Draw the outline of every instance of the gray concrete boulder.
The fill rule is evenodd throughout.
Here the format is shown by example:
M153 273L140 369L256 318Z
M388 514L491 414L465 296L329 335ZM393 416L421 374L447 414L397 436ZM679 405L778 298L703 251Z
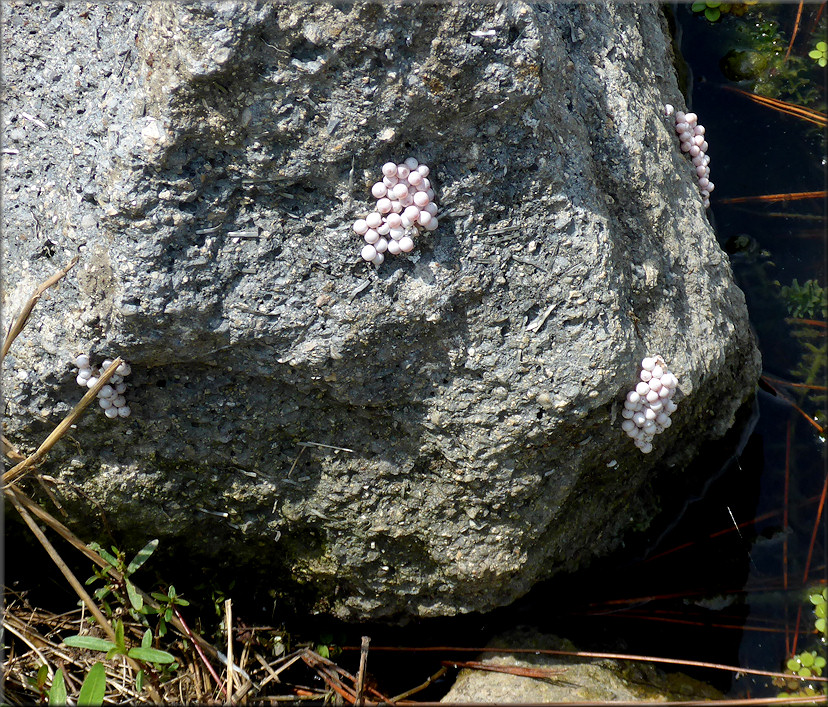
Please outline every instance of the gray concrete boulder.
M705 215L692 172L662 111L665 102L681 105L665 23L656 5L205 3L7 3L3 312L8 319L40 282L79 252L80 264L41 303L5 362L6 436L31 450L81 396L71 361L81 351L130 361L129 418L112 421L93 408L49 457L66 504L88 537L96 512L72 487L97 499L113 526L138 546L151 536L208 566L221 560L288 593L307 588L316 608L346 618L401 618L486 610L513 601L539 580L575 568L617 547L624 532L650 514L640 494L654 479L677 473L709 441L723 435L754 388L760 366L743 299ZM352 223L373 205L369 190L383 163L412 155L430 165L444 217L409 257L390 258L379 269L362 261ZM643 456L620 430L620 406L647 354L661 354L680 381L679 408L651 455Z

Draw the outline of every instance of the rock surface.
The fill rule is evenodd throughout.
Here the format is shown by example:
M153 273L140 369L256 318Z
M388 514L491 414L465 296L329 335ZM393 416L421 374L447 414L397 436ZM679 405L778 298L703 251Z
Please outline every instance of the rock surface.
M463 669L441 702L450 703L533 704L570 702L613 701L653 702L724 699L723 695L710 686L680 673L665 673L646 663L598 659L574 658L540 654L500 654L493 652L484 654L475 660L496 667L548 670L551 677L544 678L477 669ZM531 630L517 629L492 641L493 647L519 649L577 651L576 647L554 636L541 634Z
M15 314L34 288L78 252L81 261L60 286L47 292L5 362L6 435L25 450L33 449L81 396L70 361L78 354L124 357L133 368L127 398L133 416L113 422L94 408L52 453L47 470L61 481L63 500L87 535L100 524L81 491L100 503L113 527L137 548L149 537L209 568L223 560L285 590L310 589L317 609L348 618L403 618L491 609L524 594L535 582L612 550L632 523L647 522L643 491L658 473L680 476L683 464L731 425L737 407L752 394L760 365L743 301L703 210L690 163L680 154L662 104L681 106L664 21L656 5L441 5L342 3L17 3L4 5L6 120L4 139L5 318ZM378 269L362 261L351 224L374 203L369 191L382 163L412 155L431 166L443 217L410 257L391 258ZM642 456L620 429L620 405L647 354L661 354L679 380L678 410L650 456Z

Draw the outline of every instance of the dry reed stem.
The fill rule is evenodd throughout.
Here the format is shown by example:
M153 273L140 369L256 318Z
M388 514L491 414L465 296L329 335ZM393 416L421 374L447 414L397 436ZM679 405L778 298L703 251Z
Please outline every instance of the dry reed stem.
M752 93L730 86L723 86L724 89L738 93L745 96L753 101L771 108L783 113L796 117L821 126L828 124L828 116L823 113L804 108L795 104L789 103L776 99L769 98Z
M4 359L12 343L24 328L33 309L43 292L55 284L66 275L69 271L79 261L79 256L76 255L69 263L69 264L38 286L33 294L26 303L7 335L0 352L0 362Z
M233 631L232 616L232 599L228 599L224 601L225 619L225 624L227 632L227 705L233 705L234 682L233 638L232 631Z
M825 199L828 192L824 190L820 191L816 191L789 193L783 193L752 196L726 198L717 200L719 204L730 204L754 202L768 202L789 201L813 199Z
M370 637L364 635L361 639L360 656L359 666L356 683L356 693L355 704L361 707L363 702L368 653L370 641Z
M112 363L101 375L98 381L82 398L72 411L58 425L34 453L8 471L4 473L2 478L4 487L17 480L32 467L42 460L45 456L57 442L69 429L81 415L87 406L95 400L98 393L107 383L118 367L124 362L119 356Z
M800 0L796 16L793 30L790 41L784 56L784 61L787 61L790 55L793 45L798 34L804 4L804 0Z

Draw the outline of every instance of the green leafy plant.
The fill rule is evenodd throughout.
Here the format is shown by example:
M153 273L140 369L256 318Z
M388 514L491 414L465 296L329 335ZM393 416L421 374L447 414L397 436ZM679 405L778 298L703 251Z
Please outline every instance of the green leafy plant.
M84 584L89 585L99 580L106 583L94 592L95 597L99 600L107 616L111 617L113 613L112 608L106 599L111 593L123 606L127 607L131 616L145 625L149 624L145 617L143 598L128 577L133 574L146 562L156 549L159 543L158 539L153 539L138 552L131 561L127 563L123 552L114 546L111 548L114 554L110 553L94 542L89 544L90 548L96 552L115 570L123 576L123 582L116 578L105 569L94 568L94 574Z
M828 43L821 41L816 44L815 49L810 51L808 55L811 58L815 60L820 67L825 67L828 62Z
M790 286L782 286L781 291L782 296L786 301L787 307L792 317L813 319L821 316L824 319L828 318L828 292L817 284L816 280L808 280L801 285L795 277Z
M66 691L64 674L62 669L58 669L53 679L52 684L48 692L48 704L53 705L65 705L67 698L67 691Z
M189 602L177 594L174 586L170 585L166 595L159 592L152 592L151 595L161 605L157 608L146 606L146 613L158 613L159 620L157 632L159 636L164 637L168 631L167 626L172 620L173 612L175 606L188 606Z

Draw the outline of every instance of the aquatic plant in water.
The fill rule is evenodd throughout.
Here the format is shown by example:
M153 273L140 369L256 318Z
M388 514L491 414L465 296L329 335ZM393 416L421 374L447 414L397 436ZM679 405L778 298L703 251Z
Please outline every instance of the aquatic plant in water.
M814 50L810 51L808 55L817 62L820 67L825 67L828 62L828 44L823 41L819 41L816 45Z
M817 694L828 694L828 688L823 686L821 693L815 684L806 682L808 677L821 677L826 666L825 643L824 637L819 643L818 649L805 650L790 657L786 662L784 672L792 676L788 679L778 678L774 681L774 686L787 688L787 691L778 693L778 697L816 696ZM814 628L821 636L825 636L826 622L826 605L828 605L828 589L815 587L808 591L808 599L813 606L814 614Z

